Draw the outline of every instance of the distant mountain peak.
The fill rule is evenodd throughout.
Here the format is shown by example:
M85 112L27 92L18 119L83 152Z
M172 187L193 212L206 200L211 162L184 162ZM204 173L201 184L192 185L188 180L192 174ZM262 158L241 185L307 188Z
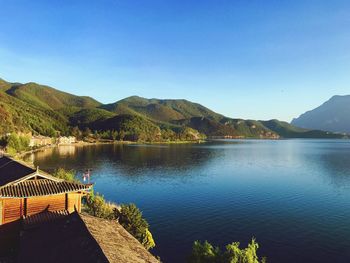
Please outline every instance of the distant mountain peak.
M308 111L296 118L292 120L291 124L302 128L313 129L317 129L327 131L342 133L350 133L350 95L335 95L318 107L312 110Z

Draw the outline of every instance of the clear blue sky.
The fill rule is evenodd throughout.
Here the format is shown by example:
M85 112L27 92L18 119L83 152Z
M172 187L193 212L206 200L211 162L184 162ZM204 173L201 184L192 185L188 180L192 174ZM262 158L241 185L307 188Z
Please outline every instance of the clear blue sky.
M324 0L274 0L209 1L201 0L154 0L45 1L34 1L0 0L0 77L10 81L27 82L32 81L49 85L74 94L91 96L104 103L110 103L131 95L161 98L183 98L200 103L227 116L256 119L267 119L276 118L289 121L303 112L319 105L333 95L350 94L350 1Z

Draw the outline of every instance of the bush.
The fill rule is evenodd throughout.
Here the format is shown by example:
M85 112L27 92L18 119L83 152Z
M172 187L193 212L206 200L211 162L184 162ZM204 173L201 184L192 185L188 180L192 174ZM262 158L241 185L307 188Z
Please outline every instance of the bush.
M150 249L156 246L151 233L149 230L149 225L146 220L142 216L142 212L137 208L135 204L123 204L118 214L120 224L132 235L143 244L146 249Z
M116 205L111 203L106 202L103 196L98 194L94 194L92 191L86 198L86 212L96 217L107 219L119 219L119 223L133 236L147 249L155 248L155 243L152 235L149 229L149 225L146 220L142 216L141 211L133 204L126 204L122 205L119 211Z
M6 148L6 150L10 155L14 155L17 153L24 151L29 150L29 147L30 139L28 136L24 136L18 135L15 133L11 133L10 135L2 137L0 141L1 146L5 148Z
M253 237L251 243L249 243L247 248L243 249L239 248L240 244L239 242L234 242L230 244L225 247L226 250L223 253L218 247L214 247L206 241L202 244L200 241L195 241L192 249L192 253L189 259L188 263L266 263L266 258L259 259L257 255L257 249L260 247Z
M201 242L197 241L195 241L192 250L192 254L191 254L189 262L192 263L208 263L221 262L220 257L221 257L219 248L214 248L210 243L206 241L202 244Z
M76 178L75 171L73 170L66 170L62 168L58 168L60 169L55 170L53 174L53 176L54 176L61 179L72 182L78 182L80 181Z
M190 141L206 139L206 137L205 135L200 133L196 130L188 127L182 127L178 132L178 136L180 140Z
M111 204L106 202L103 196L99 194L94 194L93 190L87 197L86 200L87 212L92 215L96 217L107 219L115 219L115 212L116 208L115 206Z
M151 233L148 228L145 231L144 236L143 234L143 239L141 243L144 247L148 250L155 247L155 242Z

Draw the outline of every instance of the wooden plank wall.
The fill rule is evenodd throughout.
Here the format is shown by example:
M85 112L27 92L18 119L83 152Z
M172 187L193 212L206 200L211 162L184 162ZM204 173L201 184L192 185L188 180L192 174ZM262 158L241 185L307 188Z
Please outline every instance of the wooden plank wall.
M69 193L68 196L68 208L67 208L69 212L70 213L75 211L76 208L78 212L81 212L81 194L79 193Z
M0 225L2 225L3 219L3 202L0 198Z
M27 215L31 215L39 213L46 210L51 211L65 210L66 208L65 194L61 194L59 195L50 196L36 197L28 198L27 201L27 208L26 213Z
M13 198L15 199L4 199L3 202L3 223L7 223L12 222L21 218L23 215L24 208L23 207L23 199L17 198L19 199Z
M68 194L63 194L51 196L35 197L27 198L26 200L22 198L16 198L0 199L0 225L7 223L12 222L19 219L24 215L31 215L36 214L42 212L46 210L51 211L68 210L70 213L75 211L76 208L78 212L81 212L81 203L82 193L70 193Z

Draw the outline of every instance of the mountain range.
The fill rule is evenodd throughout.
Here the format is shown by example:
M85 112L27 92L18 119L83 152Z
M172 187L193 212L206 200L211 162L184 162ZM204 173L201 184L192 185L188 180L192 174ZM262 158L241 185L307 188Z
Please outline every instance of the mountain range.
M299 117L292 120L292 124L302 128L311 129L317 129L327 131L342 133L350 133L350 95L345 96L334 96L320 106L314 109L303 114Z
M343 135L311 129L298 128L290 124L276 120L264 121L236 119L227 117L213 111L199 104L185 100L157 99L148 99L135 96L129 97L110 104L103 104L90 97L73 95L48 86L32 83L11 83L0 79L0 117L2 121L0 125L0 134L8 133L13 131L30 132L49 136L70 134L75 126L82 130L89 128L94 131L115 131L125 134L135 134L146 133L147 137L129 137L129 139L143 139L148 140L157 139L168 136L169 138L186 130L186 134L200 134L209 137L255 138L339 138Z

